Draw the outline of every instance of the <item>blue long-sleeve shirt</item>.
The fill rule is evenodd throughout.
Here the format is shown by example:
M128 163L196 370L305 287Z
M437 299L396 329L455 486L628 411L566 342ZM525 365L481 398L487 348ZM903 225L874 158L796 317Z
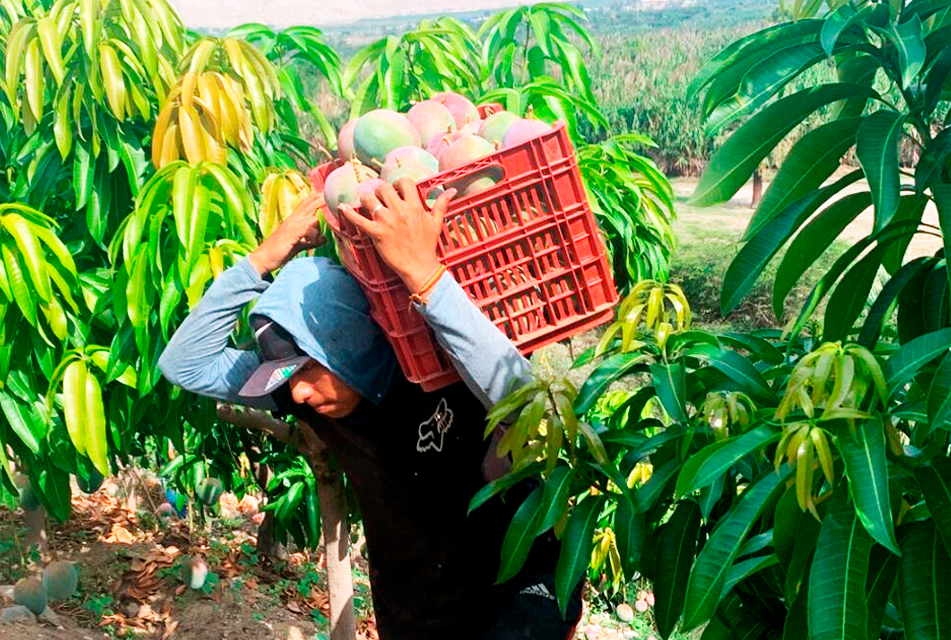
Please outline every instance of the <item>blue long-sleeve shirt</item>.
M220 275L171 338L159 361L160 368L168 380L192 392L226 401L272 410L276 408L272 397L250 398L239 396L238 392L261 362L257 352L229 347L228 343L236 322L245 307L267 289L269 283L260 276L246 258L245 259ZM510 341L472 302L447 271L432 289L427 304L415 306L433 330L436 337L468 387L488 409L516 386L530 377L531 366Z

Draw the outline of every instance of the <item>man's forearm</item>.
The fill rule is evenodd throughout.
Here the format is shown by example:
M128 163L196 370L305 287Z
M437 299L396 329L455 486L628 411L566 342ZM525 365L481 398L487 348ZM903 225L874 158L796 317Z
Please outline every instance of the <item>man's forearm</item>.
M195 393L228 401L249 404L249 400L240 398L237 393L259 364L259 358L255 352L228 348L228 342L236 321L247 304L259 296L269 285L246 259L221 274L171 338L159 361L159 365L165 377L175 384ZM273 408L273 401L267 396L250 403L268 409Z
M414 305L433 329L437 340L447 353L469 388L490 408L515 388L528 381L531 375L531 363L523 357L515 346L481 311L472 301L449 273L443 275L431 291L425 305Z

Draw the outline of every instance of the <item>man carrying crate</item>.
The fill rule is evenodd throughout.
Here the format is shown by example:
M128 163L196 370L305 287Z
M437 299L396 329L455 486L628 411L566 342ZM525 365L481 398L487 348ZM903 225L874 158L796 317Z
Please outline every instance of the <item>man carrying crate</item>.
M481 486L505 472L505 464L483 438L486 411L531 373L529 364L507 338L476 307L436 258L436 244L452 192L444 193L427 212L413 183L405 179L394 188L386 185L362 201L371 219L344 205L340 212L372 239L380 255L412 292L408 302L424 317L464 381L429 393L405 379L381 330L370 317L368 304L357 284L341 267L323 258L290 258L323 242L315 213L323 197L311 196L246 259L221 275L174 335L158 363L167 379L195 393L295 416L311 426L334 451L358 500L364 523L377 628L383 640L515 639L562 640L571 638L581 612L580 588L573 594L564 620L555 602L554 571L560 543L549 533L538 538L519 576L495 586L502 542L512 516L532 487L521 484L467 515L468 503ZM246 352L228 347L229 336L245 305L257 299L249 319L259 349ZM266 279L280 268L272 283Z

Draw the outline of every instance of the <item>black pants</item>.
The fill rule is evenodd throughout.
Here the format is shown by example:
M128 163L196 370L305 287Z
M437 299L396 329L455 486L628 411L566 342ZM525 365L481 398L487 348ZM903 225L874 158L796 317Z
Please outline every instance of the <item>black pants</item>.
M582 608L581 583L575 590L568 602L565 619L561 616L555 596L554 572L521 576L512 581L512 594L502 602L488 631L484 636L485 640L570 640L580 620Z
M556 598L554 570L561 545L550 531L536 539L522 571L510 581L497 586L496 606L487 615L483 628L488 630L476 636L485 640L570 640L581 616L583 580L570 596L566 609L566 615L562 617Z

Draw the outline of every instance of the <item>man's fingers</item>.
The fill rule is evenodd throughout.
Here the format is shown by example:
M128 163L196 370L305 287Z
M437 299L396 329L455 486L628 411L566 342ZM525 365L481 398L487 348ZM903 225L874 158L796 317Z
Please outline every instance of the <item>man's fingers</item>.
M422 207L422 203L419 194L419 192L414 182L409 177L405 177L398 180L394 185L395 189L399 194L404 202L411 208L417 209Z
M339 212L359 230L372 237L375 229L375 223L362 215L348 204L340 204L338 208Z
M293 214L298 214L315 215L317 211L324 204L323 193L315 192L308 195L300 201L294 209Z
M376 190L376 196L384 205L392 211L399 211L404 203L403 200L391 184L382 184Z
M432 214L435 219L441 225L447 212L450 203L453 197L457 194L457 189L451 188L438 196L432 207Z
M370 219L376 219L376 214L381 206L385 207L386 205L382 203L375 193L365 193L360 198L362 207L370 214Z

